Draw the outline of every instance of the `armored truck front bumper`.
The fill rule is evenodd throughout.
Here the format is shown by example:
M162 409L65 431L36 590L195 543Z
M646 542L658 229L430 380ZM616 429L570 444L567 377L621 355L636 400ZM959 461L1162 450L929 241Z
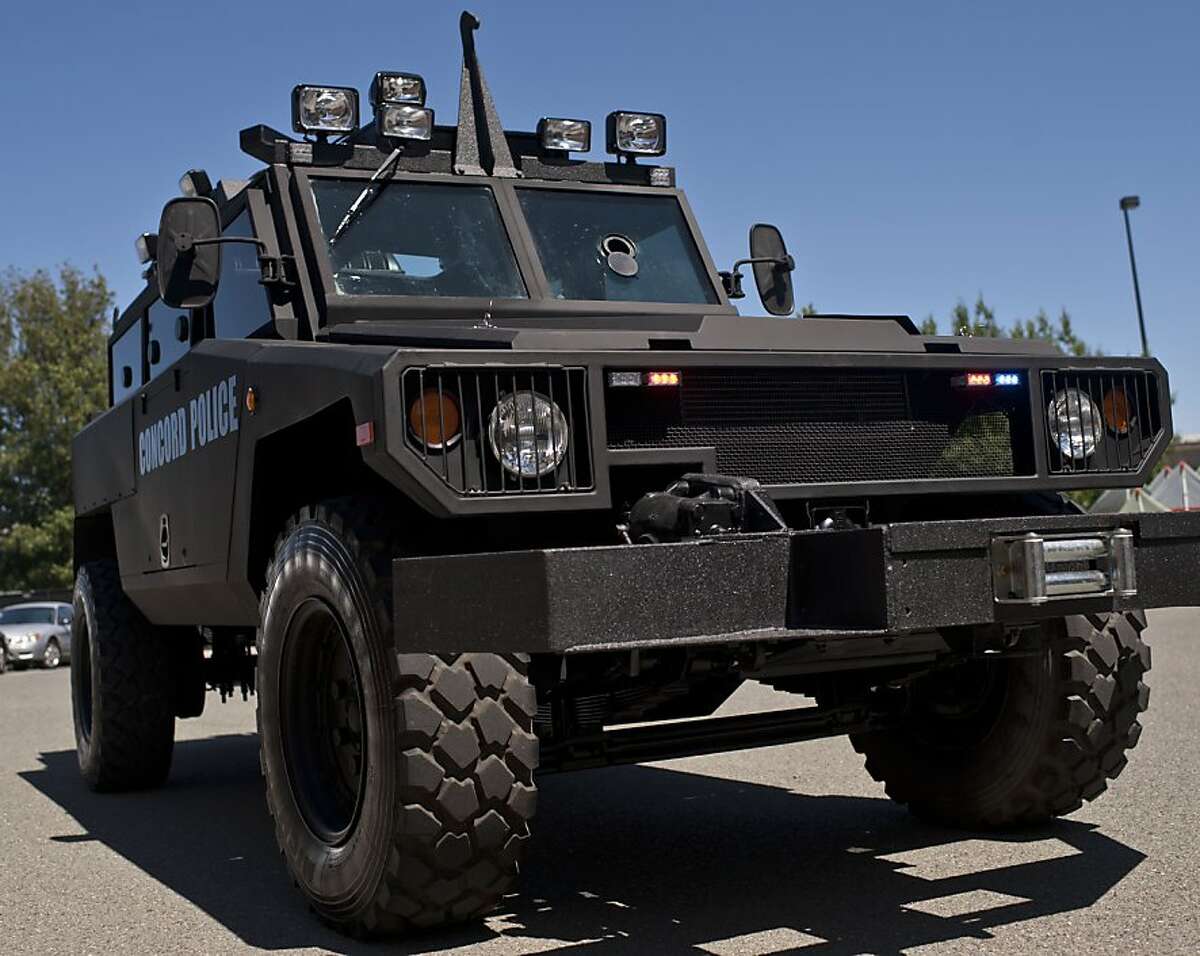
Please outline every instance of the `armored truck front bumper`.
M1188 605L1200 603L1200 513L1055 516L899 523L861 529L732 534L672 543L395 559L393 566L395 617L407 647L418 634L422 652L455 652L477 650L564 653L695 644L719 644L811 638L887 638L963 626L1024 623L1070 614Z

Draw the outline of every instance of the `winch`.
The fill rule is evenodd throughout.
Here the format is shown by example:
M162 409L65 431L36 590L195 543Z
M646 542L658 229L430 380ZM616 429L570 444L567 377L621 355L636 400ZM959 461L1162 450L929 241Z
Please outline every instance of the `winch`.
M679 541L697 537L744 532L787 531L786 523L771 499L756 480L747 478L693 473L686 474L665 491L646 494L631 507L626 533L631 543L655 543Z

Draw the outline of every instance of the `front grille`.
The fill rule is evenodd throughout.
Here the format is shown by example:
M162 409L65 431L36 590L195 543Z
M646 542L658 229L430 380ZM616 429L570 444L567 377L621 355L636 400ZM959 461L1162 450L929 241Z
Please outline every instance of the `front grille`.
M1032 473L1027 388L968 389L956 386L952 372L903 370L757 369L685 368L678 389L607 389L608 443L612 449L714 449L718 472L755 478L766 484L801 484L990 477Z
M1065 454L1047 427L1046 446L1050 472L1057 475L1108 473L1135 473L1140 471L1163 430L1157 377L1148 370L1045 371L1041 374L1048 423L1056 396L1067 389L1076 389L1090 400L1101 414L1100 433L1094 453L1081 460ZM1071 426L1063 437L1071 438Z
M566 493L592 490L594 482L590 437L591 431L585 369L576 367L505 368L484 370L442 366L405 369L400 380L401 404L405 417L405 443L444 484L463 496L488 496ZM508 395L531 391L548 399L561 409L569 431L566 452L559 466L540 478L517 476L502 468L491 448L488 433L489 417L501 399ZM428 448L413 431L412 420L424 421L426 407L440 408L443 395L451 397L461 413L461 436L443 448Z

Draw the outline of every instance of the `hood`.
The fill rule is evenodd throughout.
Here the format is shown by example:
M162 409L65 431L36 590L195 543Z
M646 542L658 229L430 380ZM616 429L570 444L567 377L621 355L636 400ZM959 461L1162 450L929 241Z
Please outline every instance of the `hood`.
M495 318L485 323L459 320L397 321L378 319L336 324L323 330L317 338L350 344L386 344L414 348L451 348L526 351L633 351L671 349L706 351L780 351L817 352L1009 354L1013 355L1058 354L1053 345L1036 341L952 336L921 336L908 316L825 316L777 318L733 315L630 315L548 318Z

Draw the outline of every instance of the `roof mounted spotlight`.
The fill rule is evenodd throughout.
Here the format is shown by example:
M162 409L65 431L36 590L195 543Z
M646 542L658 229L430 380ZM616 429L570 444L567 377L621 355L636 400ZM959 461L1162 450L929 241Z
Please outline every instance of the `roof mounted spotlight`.
M433 110L425 107L426 90L425 81L419 74L380 71L376 74L370 87L370 101L374 111L375 123L379 136L395 140L430 141L435 120Z
M316 135L323 138L331 134L348 134L357 128L359 123L359 101L357 91L352 88L324 86L298 85L292 90L292 119L294 131Z
M381 71L376 73L370 88L370 104L376 109L383 105L395 105L399 104L424 106L426 99L426 85L422 76L410 73Z
M606 119L606 129L607 151L633 161L636 156L662 156L666 151L666 119L663 114L616 111L609 114Z
M142 233L135 240L135 249L139 262L144 265L151 263L157 258L157 234L153 233Z
M591 123L587 120L545 117L539 120L537 134L540 147L548 153L588 152L591 147Z
M190 169L179 179L179 188L182 195L186 197L194 197L198 196L205 197L210 195L213 188L210 178L204 169Z
M431 140L434 123L434 111L426 107L400 104L385 104L377 107L375 113L376 128L381 136L391 139L426 141Z

